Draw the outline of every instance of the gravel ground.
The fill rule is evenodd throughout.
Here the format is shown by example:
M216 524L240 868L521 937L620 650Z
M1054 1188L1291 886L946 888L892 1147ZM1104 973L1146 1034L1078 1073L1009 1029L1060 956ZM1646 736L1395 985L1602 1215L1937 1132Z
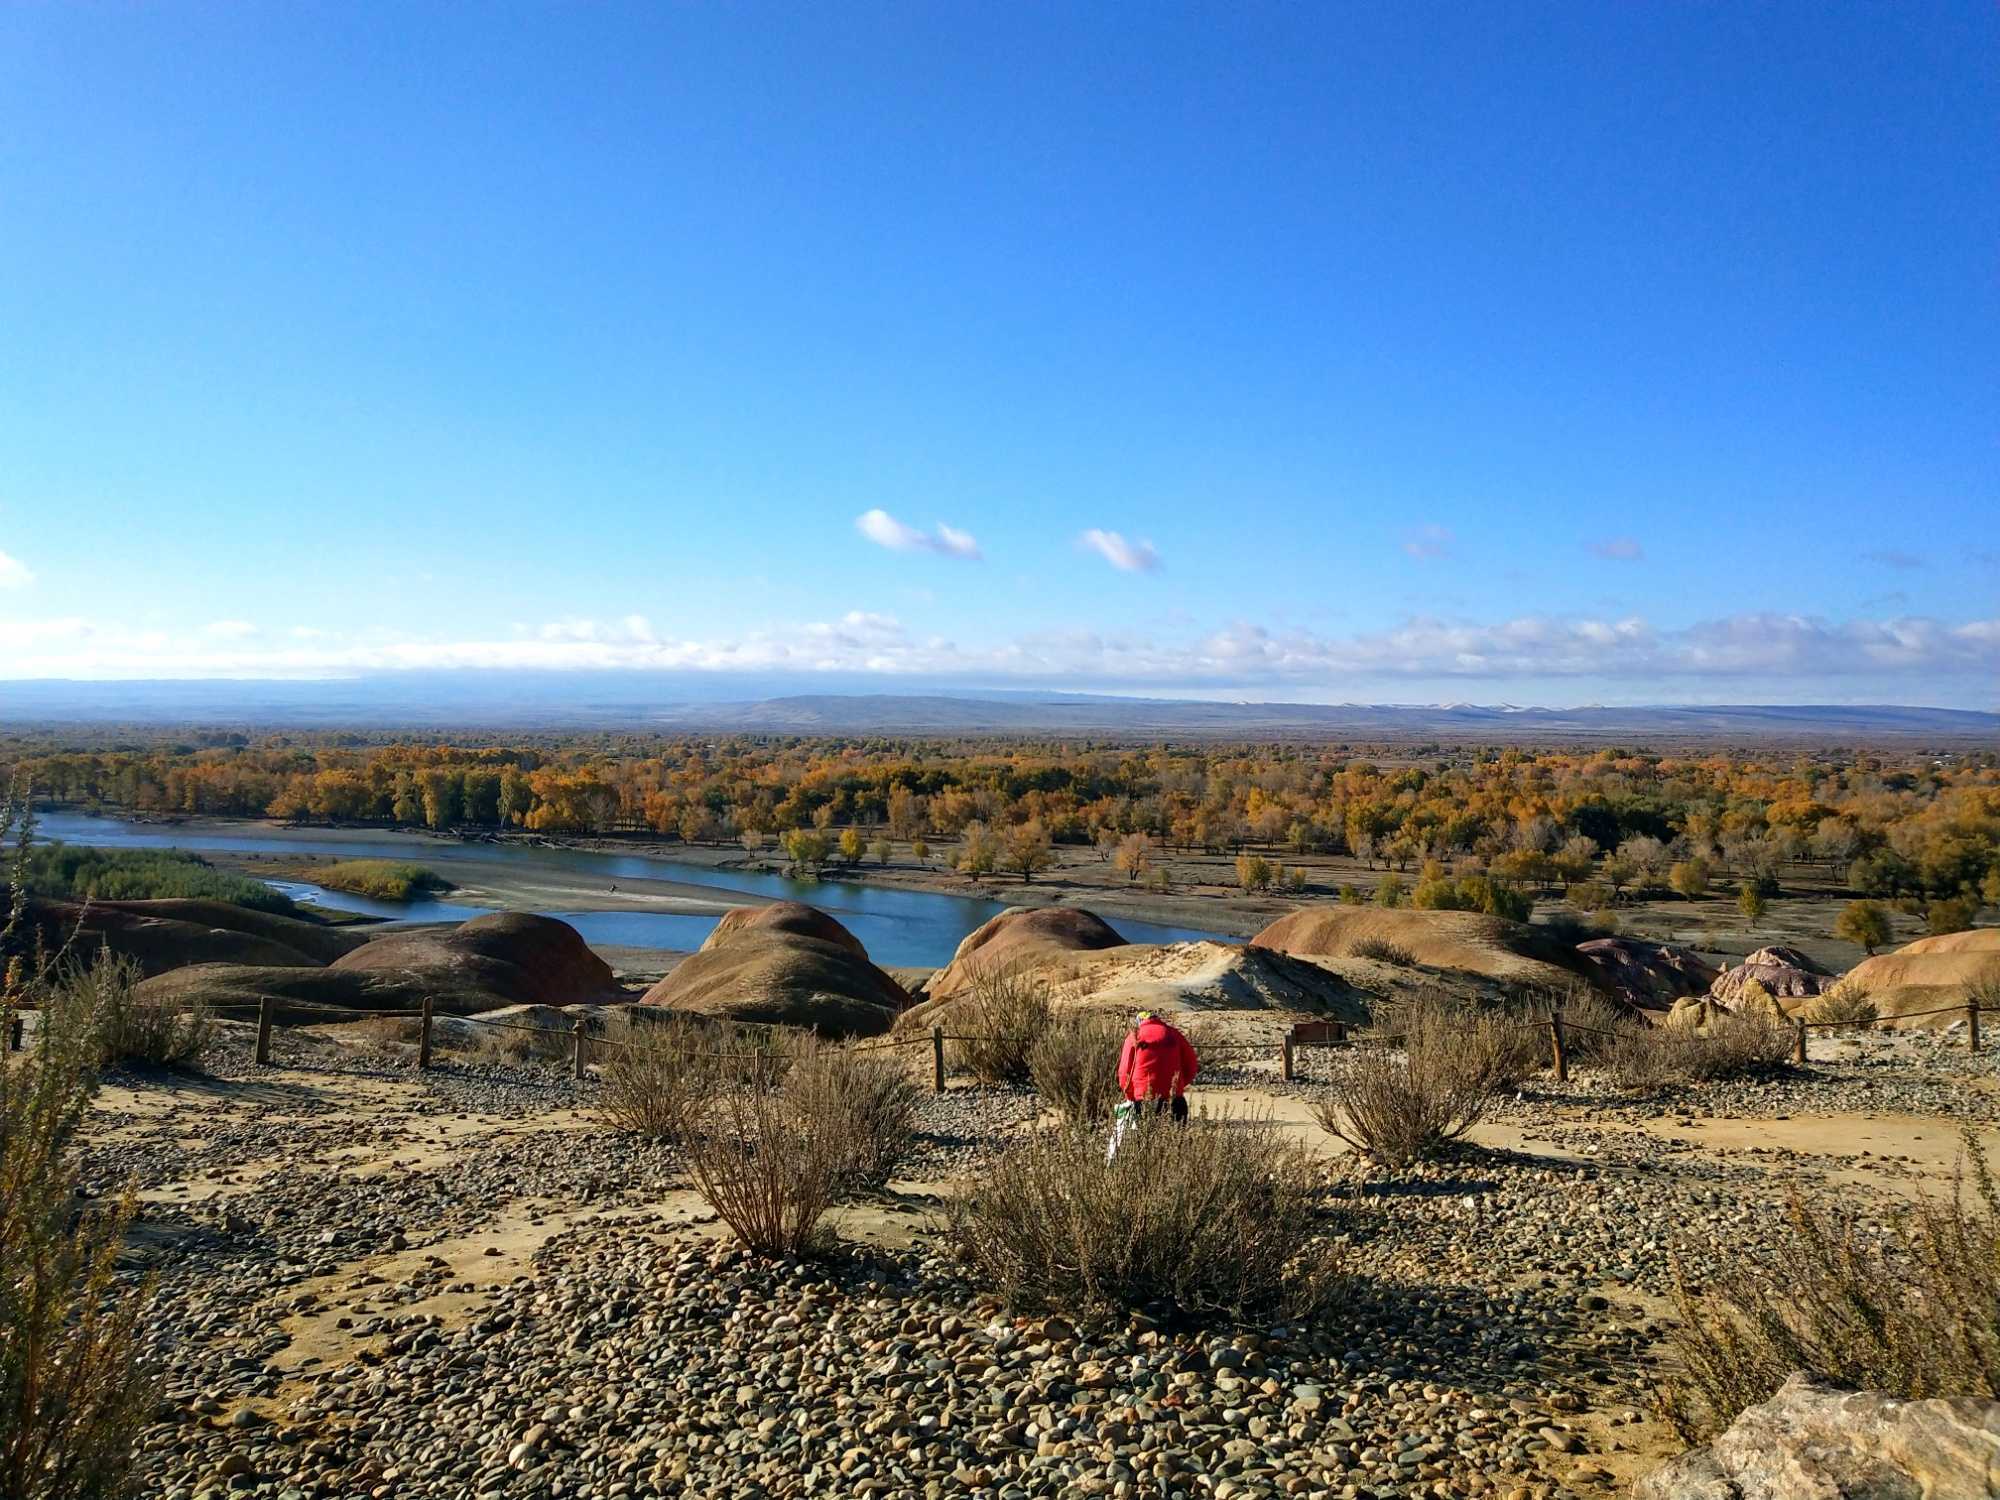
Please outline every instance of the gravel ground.
M687 1194L670 1150L588 1124L594 1088L553 1067L450 1063L420 1076L379 1053L293 1032L278 1037L278 1069L254 1069L240 1034L222 1042L202 1079L124 1079L94 1121L84 1168L95 1191L135 1178L148 1195L133 1255L161 1279L146 1337L166 1372L157 1419L143 1434L143 1493L170 1497L269 1496L1242 1496L1606 1496L1670 1448L1647 1406L1672 1258L1729 1257L1769 1242L1775 1163L1804 1182L1846 1160L1804 1152L1711 1149L1646 1133L1646 1123L1867 1112L1995 1120L1992 1058L1927 1052L1922 1040L1875 1038L1809 1072L1634 1101L1580 1079L1505 1101L1499 1122L1537 1138L1532 1150L1464 1148L1448 1161L1393 1175L1329 1158L1328 1226L1343 1240L1355 1280L1336 1308L1308 1325L1163 1329L1142 1316L1092 1324L1016 1314L968 1284L912 1195L895 1205L917 1231L813 1265L760 1262L735 1251ZM924 1100L912 1179L964 1177L1036 1113L1026 1091L957 1088ZM1325 1088L1243 1066L1220 1081L1313 1099Z

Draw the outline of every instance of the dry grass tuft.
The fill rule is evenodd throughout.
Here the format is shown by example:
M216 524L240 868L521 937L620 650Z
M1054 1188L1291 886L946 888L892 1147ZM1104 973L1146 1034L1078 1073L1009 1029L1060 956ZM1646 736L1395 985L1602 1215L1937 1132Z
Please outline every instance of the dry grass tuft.
M846 1191L877 1191L886 1185L914 1143L919 1092L903 1064L890 1055L860 1053L821 1046L806 1046L794 1062L784 1089L799 1134L823 1137L842 1153L839 1184Z
M1275 1310L1299 1317L1326 1305L1339 1288L1333 1253L1315 1224L1319 1177L1307 1152L1267 1121L1197 1118L1184 1126L1154 1119L1128 1132L1114 1160L1107 1164L1102 1132L1068 1127L1037 1131L1001 1154L979 1182L950 1204L951 1236L966 1264L1014 1303L1063 1309L1163 1306L1186 1316L1240 1316Z
M1049 1025L1031 1046L1029 1059L1033 1085L1044 1100L1072 1123L1095 1126L1108 1120L1122 1096L1117 1081L1118 1061L1128 1027L1120 1016L1103 1012L1088 1012L1063 1017Z
M1354 942L1349 950L1351 956L1375 961L1404 968L1416 967L1418 962L1411 950L1388 939L1379 937L1365 937Z
M1026 1083L1032 1079L1031 1055L1035 1042L1050 1025L1052 1012L1044 989L1024 974L1004 974L982 977L975 982L969 995L951 1008L949 1030L964 1039L952 1043L954 1063L986 1083Z
M1816 1203L1795 1193L1788 1206L1785 1229L1762 1264L1730 1264L1703 1283L1678 1266L1676 1348L1679 1368L1660 1389L1662 1413L1683 1441L1702 1442L1727 1426L1744 1409L1768 1399L1791 1372L1802 1368L1827 1381L1912 1398L1969 1395L2000 1398L2000 1190L1977 1139L1967 1130L1959 1175L1950 1199L1924 1199L1913 1212L1886 1219L1881 1236L1868 1236L1845 1206Z
M1721 1014L1700 1030L1629 1025L1600 1060L1616 1086L1641 1091L1756 1075L1774 1070L1790 1060L1794 1039L1792 1029L1755 1014Z
M60 982L71 988L96 1017L101 1066L133 1065L188 1066L198 1063L214 1038L214 1018L204 1006L176 1001L140 1001L134 992L142 976L137 963L102 950L90 964L74 963L66 966Z
M1385 1166L1400 1167L1434 1155L1477 1123L1498 1094L1517 1088L1540 1065L1536 1034L1517 1013L1469 1007L1434 992L1425 992L1378 1012L1378 1033L1335 1062L1331 1097L1317 1110L1320 1123L1332 1134Z
M1803 1011L1804 1019L1845 1029L1866 1030L1880 1018L1876 1004L1864 994L1846 985L1836 984L1814 999Z

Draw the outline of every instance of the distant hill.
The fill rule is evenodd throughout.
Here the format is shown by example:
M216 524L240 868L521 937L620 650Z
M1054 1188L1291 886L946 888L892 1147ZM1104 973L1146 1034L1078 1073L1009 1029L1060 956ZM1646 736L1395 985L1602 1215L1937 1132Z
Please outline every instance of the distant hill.
M39 722L339 729L604 728L795 734L1058 734L1140 738L1301 738L1367 741L1540 742L1897 741L1942 747L2000 744L2000 713L1887 705L1749 705L1544 708L1469 704L1418 705L1227 702L1067 693L949 689L910 693L769 691L795 684L732 683L635 673L503 673L401 674L331 681L0 682L0 727Z

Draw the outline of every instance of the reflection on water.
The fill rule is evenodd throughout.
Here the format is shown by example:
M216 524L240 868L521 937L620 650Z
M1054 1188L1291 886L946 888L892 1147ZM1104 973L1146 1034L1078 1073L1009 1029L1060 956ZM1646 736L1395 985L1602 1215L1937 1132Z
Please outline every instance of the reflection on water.
M337 840L309 829L258 829L255 833L130 823L121 819L60 812L38 819L41 836L81 845L186 849L192 852L292 853L404 860L447 869L454 862L498 863L606 878L671 880L715 890L722 899L742 898L740 905L796 899L833 914L861 941L875 962L887 966L937 966L948 962L961 938L1007 906L1008 902L834 880L796 881L783 876L711 868L653 856L500 844L470 844L392 835ZM716 924L714 915L586 910L546 912L573 924L590 943L678 950L696 949ZM382 902L297 882L271 881L296 899L403 921L460 921L486 909L430 898L405 903ZM1206 931L1116 919L1111 924L1131 942L1157 943L1218 936Z

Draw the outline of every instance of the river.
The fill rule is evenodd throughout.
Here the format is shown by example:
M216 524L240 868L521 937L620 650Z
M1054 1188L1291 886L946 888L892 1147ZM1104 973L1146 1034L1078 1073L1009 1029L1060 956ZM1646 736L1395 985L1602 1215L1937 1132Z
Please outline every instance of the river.
M834 915L865 946L872 961L885 966L942 966L964 936L1004 909L1007 902L831 879L800 881L783 876L714 868L654 856L501 844L467 844L394 835L331 838L313 830L256 825L235 833L226 825L167 825L67 812L50 812L37 817L39 837L86 846L181 849L191 852L294 853L359 858L387 858L441 868L460 862L517 864L576 875L676 881L708 888L749 905L778 900L799 900ZM604 910L548 910L543 913L569 922L593 945L687 951L700 947L718 918L710 914ZM401 904L378 901L301 882L268 881L300 902L410 922L459 921L491 909L432 897ZM1159 943L1217 937L1213 932L1113 918L1110 924L1130 942Z

